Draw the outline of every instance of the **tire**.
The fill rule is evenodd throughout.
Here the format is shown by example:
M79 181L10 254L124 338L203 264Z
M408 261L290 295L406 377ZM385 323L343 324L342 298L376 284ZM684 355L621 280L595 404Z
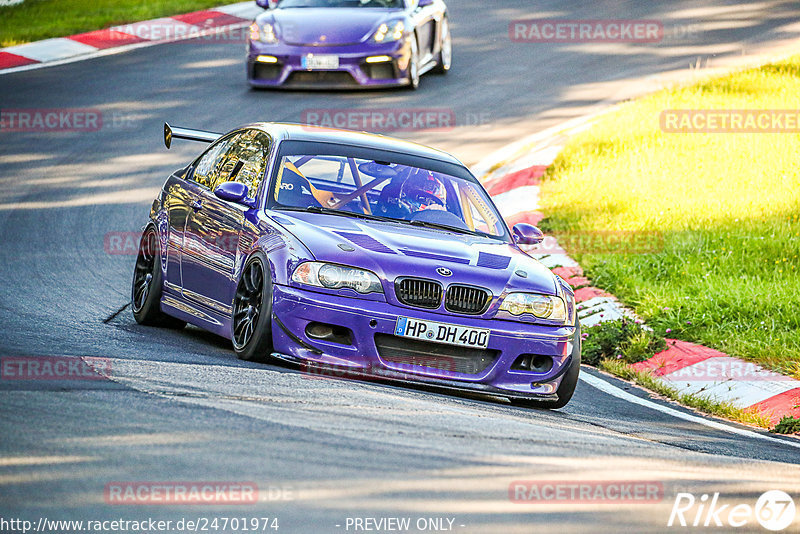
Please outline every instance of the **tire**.
M163 276L161 265L160 247L158 236L154 227L148 226L143 233L140 243L132 282L131 297L131 305L134 317L138 324L180 329L186 326L185 322L167 315L160 310Z
M581 328L579 323L574 336L572 356L569 368L556 391L558 397L558 401L540 401L533 399L511 399L512 405L531 408L548 409L559 409L564 407L568 404L572 397L576 388L580 371L581 359Z
M437 65L433 70L434 73L443 75L448 73L450 71L452 62L452 45L451 36L449 28L449 20L445 17L442 22L442 41L440 44L440 52L437 59Z
M413 90L418 90L420 82L419 65L419 56L416 35L413 35L411 43L411 55L408 68L408 89Z
M264 362L268 360L273 350L272 325L272 281L270 273L267 267L268 263L263 255L259 253L251 257L245 264L237 286L232 315L232 341L235 353L239 359L247 361Z

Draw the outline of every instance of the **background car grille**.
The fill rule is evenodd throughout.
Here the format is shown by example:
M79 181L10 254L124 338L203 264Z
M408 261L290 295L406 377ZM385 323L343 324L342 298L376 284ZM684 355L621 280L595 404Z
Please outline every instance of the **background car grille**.
M442 370L445 376L449 373L457 373L471 375L477 375L482 373L493 364L499 355L499 351L455 346L414 340L386 334L375 334L375 341L379 356L386 362L396 365Z
M466 314L481 314L486 310L491 298L491 293L484 289L470 286L452 285L447 290L445 298L445 309L451 312Z
M294 71L285 82L285 86L302 85L323 84L338 87L358 87L358 83L349 72L343 71Z
M269 64L255 63L253 66L253 78L257 80L273 80L278 78L281 74L283 69L283 65L277 64Z
M433 280L410 278L406 278L396 282L395 290L398 300L402 303L411 306L432 309L438 308L442 299L442 285Z
M375 64L369 64L365 63L361 65L362 70L372 79L393 79L399 77L395 69L394 63L390 62Z

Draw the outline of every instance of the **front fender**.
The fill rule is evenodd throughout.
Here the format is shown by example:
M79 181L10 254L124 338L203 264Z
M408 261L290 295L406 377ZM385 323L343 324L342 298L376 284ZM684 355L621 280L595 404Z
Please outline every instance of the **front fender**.
M301 241L284 227L266 216L261 212L256 222L246 218L244 228L240 240L240 248L242 252L238 259L236 273L238 279L247 260L258 251L264 254L268 260L270 273L274 284L287 285L294 270L300 263L314 260L313 254Z

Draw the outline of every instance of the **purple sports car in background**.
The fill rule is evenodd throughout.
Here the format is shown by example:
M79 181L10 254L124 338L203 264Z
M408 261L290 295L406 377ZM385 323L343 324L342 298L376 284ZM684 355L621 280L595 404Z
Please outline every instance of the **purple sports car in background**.
M257 0L258 4L268 10L256 18L250 28L247 46L247 75L249 83L255 87L334 88L397 86L405 85L416 90L421 75L431 70L444 74L450 69L452 50L446 6L442 0L279 0Z
M349 375L429 384L445 388L504 396L515 402L551 408L563 407L571 397L579 375L581 339L572 290L563 280L520 249L519 245L540 243L543 234L535 227L520 223L510 232L485 190L462 163L446 153L384 136L287 124L257 123L223 134L165 127L165 143L180 138L211 142L210 148L189 164L171 174L155 200L141 240L132 287L132 309L138 323L182 327L188 322L230 339L239 359L260 361L271 357L324 370L347 370Z

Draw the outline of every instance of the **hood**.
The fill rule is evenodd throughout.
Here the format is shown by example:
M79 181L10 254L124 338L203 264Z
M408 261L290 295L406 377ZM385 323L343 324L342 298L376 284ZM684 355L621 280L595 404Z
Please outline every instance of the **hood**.
M549 269L511 244L489 238L459 234L401 224L362 220L314 213L280 211L272 218L302 241L318 261L325 261L363 268L374 272L380 277L391 282L400 277L408 276L435 279L446 285L454 282L488 288L496 297L511 289L557 295L555 277ZM452 276L444 277L436 272L440 266L452 271ZM520 277L515 271L524 271L528 277Z
M368 40L383 21L398 19L403 12L395 9L365 8L338 9L330 8L290 8L268 11L258 18L259 23L271 22L275 24L277 37L283 42L290 45L331 46L357 44Z

